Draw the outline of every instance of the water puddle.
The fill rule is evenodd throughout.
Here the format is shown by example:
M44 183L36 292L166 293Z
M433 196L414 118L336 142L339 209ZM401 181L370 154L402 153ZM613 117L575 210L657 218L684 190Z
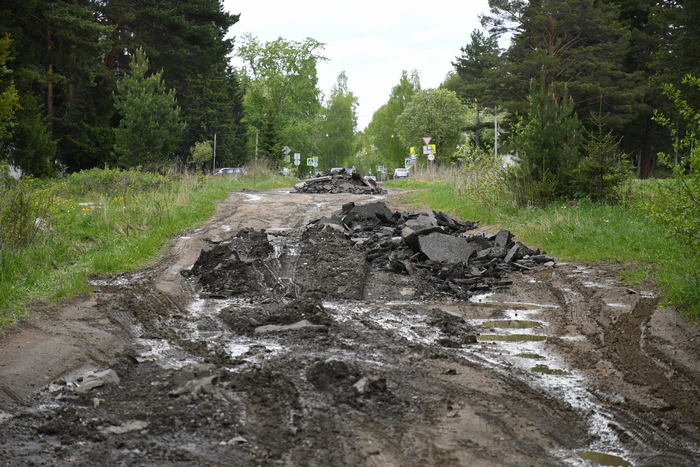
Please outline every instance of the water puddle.
M523 352L524 353L519 353L514 355L514 357L539 360L539 359L543 359L547 358L543 356L535 353L531 353Z
M578 451L577 453L582 459L593 462L599 465L607 466L630 467L633 465L621 457L609 454L602 453L591 451Z
M248 193L241 193L241 195L247 197L245 198L249 198L245 200L251 202L255 201L259 201L263 199L263 196L259 195L252 194Z
M487 320L474 318L466 321L475 326L490 329L489 334L478 335L478 341L483 344L480 349L475 345L461 354L466 358L484 365L492 365L494 370L513 375L521 374L526 383L568 403L577 410L591 414L588 418L588 430L597 440L581 451L555 453L566 465L579 465L583 462L596 462L602 465L632 465L620 457L599 453L610 452L623 452L617 434L609 427L613 417L595 399L588 390L584 377L566 366L564 362L545 345L547 337L543 331L547 327L546 314L559 307L553 304L497 302L489 295L476 297L475 304L482 308ZM571 336L573 340L586 336ZM499 310L500 316L495 315Z
M492 341L515 342L533 342L544 341L546 340L546 336L527 334L508 334L504 335L488 334L483 334L478 336L478 340L483 341Z
M526 329L531 328L538 327L542 326L542 323L538 321L518 320L498 320L496 321L487 321L482 323L481 326L487 328L519 329Z
M535 372L549 375L566 376L570 376L571 374L570 372L562 369L557 369L551 368L547 365L543 364L538 364L531 368L531 371Z

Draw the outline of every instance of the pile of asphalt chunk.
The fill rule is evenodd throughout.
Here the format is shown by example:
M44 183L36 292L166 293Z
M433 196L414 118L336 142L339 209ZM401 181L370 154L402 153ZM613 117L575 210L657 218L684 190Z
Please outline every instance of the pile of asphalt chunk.
M350 172L342 169L339 171L334 171L328 170L322 175L305 181L295 185L295 191L305 193L340 193L363 194L385 194L388 192L377 185L376 180L363 178L357 170Z
M339 213L317 220L317 224L334 224L343 228L354 246L364 252L366 260L374 267L387 269L400 274L415 274L421 270L428 271L445 290L449 289L460 298L467 298L473 294L506 288L512 283L506 279L507 273L516 270L527 271L540 264L553 263L554 259L513 240L514 236L507 230L501 230L495 235L482 232L466 233L477 228L478 223L458 220L438 211L430 213L410 213L392 212L382 201L363 205L346 204Z

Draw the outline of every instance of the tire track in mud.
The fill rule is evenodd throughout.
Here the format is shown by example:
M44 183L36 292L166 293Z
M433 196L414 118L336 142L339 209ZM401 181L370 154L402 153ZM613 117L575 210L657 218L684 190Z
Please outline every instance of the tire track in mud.
M625 384L616 385L606 380L603 391L594 386L587 390L600 405L598 409L608 420L608 428L615 432L620 442L630 450L629 461L637 458L645 465L693 465L700 460L697 423L700 418L698 394L693 388L698 388L698 377L667 358L657 349L648 331L649 323L658 306L659 298L655 296L640 296L635 292L620 286L630 295L629 306L609 305L604 298L608 287L598 284L587 284L585 275L576 270L568 273L563 271L551 272L551 281L545 281L562 314L550 325L550 331L556 335L570 334L572 325L595 346L588 346L589 354L579 349L576 360L585 372L607 360L616 370ZM548 339L574 356L573 345L556 338ZM664 416L672 411L677 412L673 417L686 420L680 424ZM656 405L639 401L656 399ZM670 378L681 375L681 380ZM638 390L642 396L636 395Z

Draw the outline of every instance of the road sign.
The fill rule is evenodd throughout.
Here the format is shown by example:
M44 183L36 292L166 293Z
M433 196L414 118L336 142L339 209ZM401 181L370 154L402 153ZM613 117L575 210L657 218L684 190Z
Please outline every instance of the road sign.
M282 150L286 156L287 155L291 152L291 150L288 146L284 146L282 149Z
M423 140L425 145L430 145L430 143L432 139L432 137L423 137L422 140Z
M300 161L299 159L295 159L294 161L294 165L298 166L300 165Z
M311 157L312 158L307 158L307 166L315 166L315 158Z
M432 153L430 154L428 154L427 158L429 161L433 161L435 159L435 155Z
M405 158L405 167L409 167L413 164L414 160L413 158Z
M294 153L294 160L296 161L300 161L301 154L299 153Z
M414 147L410 147L410 153L411 155L415 155L416 153L416 148Z
M427 145L423 146L423 154L434 154L436 151L436 145L432 144L434 145Z

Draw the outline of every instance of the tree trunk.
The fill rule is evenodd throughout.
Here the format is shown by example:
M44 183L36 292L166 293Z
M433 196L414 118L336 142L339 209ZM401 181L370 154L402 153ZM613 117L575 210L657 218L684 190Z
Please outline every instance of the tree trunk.
M480 132L479 105L478 100L475 104L475 112L476 110L475 117L475 127L476 125L475 134L475 144L477 152L478 154L480 151Z
M49 63L47 72L48 76L47 93L47 127L49 135L49 139L53 137L53 105L54 101L53 78L53 65ZM52 60L52 31L49 26L47 29L47 36L48 44L47 48L49 60Z
M652 142L653 122L653 118L651 114L646 116L644 138L639 160L638 173L640 179L648 179L651 172L653 155L652 152Z

